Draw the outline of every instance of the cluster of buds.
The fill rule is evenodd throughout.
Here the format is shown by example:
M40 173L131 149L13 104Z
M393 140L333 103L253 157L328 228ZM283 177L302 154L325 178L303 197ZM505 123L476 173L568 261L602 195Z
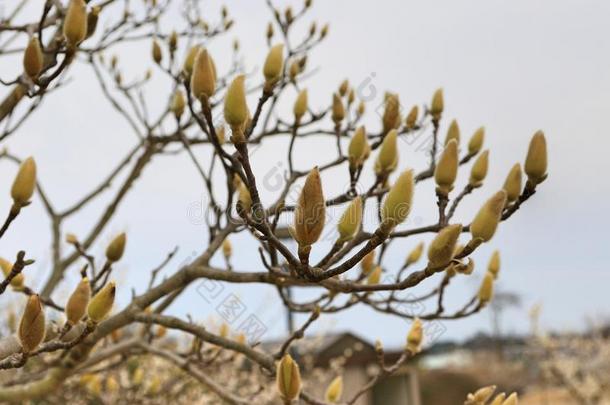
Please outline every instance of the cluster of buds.
M517 393L513 393L507 396L505 393L499 393L494 398L494 394L496 390L496 386L488 386L478 389L476 392L468 394L466 401L465 400L464 405L518 405L518 397Z

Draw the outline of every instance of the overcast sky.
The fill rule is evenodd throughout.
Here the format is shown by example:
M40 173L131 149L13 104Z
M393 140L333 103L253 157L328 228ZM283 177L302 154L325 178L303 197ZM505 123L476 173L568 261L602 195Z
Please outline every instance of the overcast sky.
M608 225L607 204L610 168L608 132L610 112L610 3L600 0L556 1L518 0L414 1L314 0L314 9L306 21L330 22L329 38L310 55L309 68L317 71L305 84L310 93L310 104L318 110L328 105L333 91L342 79L374 89L367 126L377 129L379 119L373 111L387 89L399 93L404 108L428 102L435 88L444 87L446 111L442 129L443 136L450 119L457 118L465 139L481 124L487 128L486 148L490 148L490 174L482 189L465 200L455 219L468 222L484 199L500 187L513 163L523 162L530 137L538 128L546 132L549 151L549 177L532 199L507 222L502 224L496 237L474 254L478 266L473 276L460 278L448 292L448 307L458 308L477 288L492 250L501 249L502 267L498 289L522 294L523 306L506 314L503 325L508 332L524 332L528 327L527 311L534 303L543 303L542 326L565 331L585 327L587 320L609 318ZM89 67L82 65L70 70L71 84L53 94L20 131L3 145L19 156L35 155L39 168L39 178L56 207L65 207L92 188L137 139L102 97ZM94 252L101 255L108 239L124 229L129 237L127 253L116 269L121 306L129 300L131 286L142 292L152 269L177 245L180 251L166 275L201 250L207 235L197 210L206 200L198 175L186 155L155 158L118 211ZM262 0L226 1L236 24L231 33L209 46L221 70L228 67L232 38L240 37L244 62L259 67L266 53L264 28L271 17ZM20 248L38 260L27 276L35 285L45 279L49 269L49 225L37 198L3 239L0 254L10 257ZM356 308L338 316L322 316L319 330L352 330L370 339L380 338L389 345L400 345L408 328L406 321ZM249 313L256 313L269 328L268 338L282 332L285 325L281 307L273 288L228 286L224 294L239 294ZM152 68L156 79L161 76L149 59L149 42L116 50L127 76ZM204 320L216 317L215 302L205 302L193 286L170 311ZM443 322L444 338L462 338L491 328L489 310L466 320ZM334 159L333 142L300 143L297 167L303 169ZM418 188L410 225L431 223L437 219L432 184ZM253 158L256 173L270 173L287 168L276 151L287 144L281 141L257 151ZM261 268L253 245L245 234L232 239L236 247L235 268L252 270ZM111 194L106 195L63 229L83 236ZM427 157L416 145L400 142L401 168L423 168ZM396 268L419 239L395 241L384 263L388 269ZM146 97L153 107L161 108L169 90L167 81L152 81ZM328 197L344 190L347 176L341 171L322 179ZM8 190L16 167L1 161L0 190ZM17 69L9 59L0 59L1 78L8 79ZM210 2L209 11L215 18L221 3ZM458 191L467 180L469 166L458 180ZM9 198L0 201L0 213L9 210ZM281 110L290 111L293 98L288 98ZM197 153L202 161L209 157L208 150ZM322 254L326 246L314 248L314 255ZM426 283L418 292L426 292L434 283ZM266 201L275 200L273 192L263 195ZM301 2L276 2L282 6Z

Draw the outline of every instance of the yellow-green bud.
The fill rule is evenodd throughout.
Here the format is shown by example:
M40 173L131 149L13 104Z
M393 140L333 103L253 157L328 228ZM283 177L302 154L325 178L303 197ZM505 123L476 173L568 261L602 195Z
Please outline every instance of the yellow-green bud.
M114 282L109 282L91 299L87 308L88 317L93 323L98 323L105 319L110 312L114 303L116 288Z
M492 196L481 208L470 225L470 229L473 239L479 238L486 242L492 238L496 230L501 218L502 212L506 203L506 192L503 189Z
M249 112L246 100L245 87L245 75L238 75L230 85L225 97L224 112L225 121L230 125L235 137L235 132L243 131L243 126L247 121L249 116Z
M363 116L364 113L366 108L365 105L364 101L361 101L358 106L357 109L357 114L359 117Z
M521 192L522 186L522 173L520 163L516 163L511 169L505 181L503 188L506 192L507 196L507 202L511 202L516 201L519 197Z
M414 186L413 170L407 170L400 175L388 193L381 211L381 217L383 222L388 224L391 228L403 222L407 217L411 209L415 184Z
M326 401L332 403L337 403L341 398L343 390L343 381L342 376L337 376L330 384L327 388L325 395Z
M263 70L266 82L266 86L270 89L280 78L282 74L283 70L284 61L283 52L284 44L277 44L270 49L266 58Z
M299 123L304 115L307 111L308 105L308 94L307 89L302 89L304 90L300 91L295 102L293 110L295 118L295 122Z
M458 145L460 141L460 129L456 119L455 121L455 119L451 121L451 122L446 135L445 142L444 144L447 145L450 140L455 139Z
M518 395L517 393L513 393L501 404L504 405L518 405Z
M372 272L368 275L367 282L368 285L374 285L379 284L381 277L382 270L380 266L375 266L375 267Z
M374 267L375 257L375 250L372 250L366 255L364 257L361 261L361 264L362 274L366 276L370 274Z
M415 128L417 121L418 117L419 109L417 105L416 105L411 108L411 109L408 114L405 121L406 128L410 130L411 129Z
M23 64L24 70L29 77L33 79L37 78L42 70L43 66L43 56L39 41L37 36L32 36L29 41L27 46L24 52L23 60Z
M185 108L186 102L185 104L185 99L184 94L181 90L177 90L174 95L172 99L172 102L170 108L175 117L178 119L183 115Z
M396 130L390 130L384 138L375 164L375 171L378 176L386 175L395 170L398 164L398 157L397 138L398 134Z
M469 141L468 147L468 151L469 155L474 155L478 153L482 148L484 142L485 132L485 128L480 126L474 133Z
M424 247L424 243L420 241L417 245L409 254L406 259L405 264L405 266L409 266L417 262L421 258L423 251Z
M478 389L474 394L469 394L468 399L473 405L484 404L488 401L496 390L496 385L492 386L489 386Z
M480 187L482 184L486 176L488 171L489 151L485 150L477 159L473 165L471 171L469 182L470 186L475 187Z
M85 39L87 32L87 19L86 5L84 0L71 0L68 7L63 27L63 34L69 47L70 46L74 48Z
M34 192L36 185L36 163L32 157L27 157L21 164L12 186L11 191L11 196L16 206L23 206L28 204Z
M400 109L400 103L398 95L393 93L388 93L385 102L385 108L382 120L383 128L383 133L386 133L391 130L399 127L401 122Z
M190 48L185 59L183 67L183 70L187 76L188 77L190 77L193 71L194 66L196 58L201 48L201 47L197 45Z
M251 196L249 190L245 184L244 183L240 181L238 188L238 199L240 203L244 210L244 211L249 212L252 205L252 201Z
M364 162L364 158L366 146L368 142L364 126L359 126L356 130L352 138L348 147L348 156L351 168L355 168L361 166Z
M4 258L0 258L0 266L5 277L8 277L11 272L13 268L13 264ZM24 286L25 278L22 272L21 272L11 280L11 286L16 289L20 289Z
M462 224L454 224L445 227L440 231L438 233L431 243L428 249L428 259L432 268L440 268L448 264L453 257L458 239L462 231Z
M290 355L286 354L278 363L276 370L276 384L281 397L286 401L292 401L298 398L301 388L301 378L298 364L294 361Z
M338 124L344 119L345 115L345 109L341 100L341 99L338 94L334 93L333 95L332 108L332 113L331 117L334 123Z
M325 204L319 171L316 167L310 171L307 177L295 209L295 221L294 223L295 237L300 246L310 246L318 240L323 230L325 222Z
M71 295L66 305L65 311L67 319L67 323L70 325L76 325L84 316L91 298L91 287L88 278L84 277L79 283Z
M151 49L153 61L158 64L160 64L163 56L161 48L157 40L155 38L152 43L152 47Z
M126 241L126 233L121 233L113 239L106 249L106 257L108 261L113 262L120 260L123 255L125 249Z
M524 169L529 179L533 184L537 184L545 180L547 176L547 150L545 137L542 131L537 131L531 139L527 155Z
M495 277L493 278L497 278L500 270L500 254L498 250L495 250L492 254L488 266L488 271Z
M430 113L435 120L439 120L443 112L444 108L444 104L443 89L437 89L433 95L430 107Z
M503 405L506 395L505 393L501 393L497 395L489 405Z
M342 97L344 97L347 93L349 89L349 81L346 79L342 81L338 89L339 95Z
M457 142L453 139L447 143L435 169L434 175L438 190L446 195L453 189L453 185L456 179L458 167L458 149Z
M493 296L493 288L494 276L491 272L486 272L478 292L478 298L481 305L484 305L490 302Z
M423 326L421 321L419 318L415 318L412 324L409 332L407 338L407 342L406 349L413 354L417 353L421 350L421 346L423 338Z
M223 242L222 247L223 256L228 260L232 255L232 245L229 239L225 239Z
M37 348L40 343L44 340L46 330L45 321L45 315L39 296L35 294L29 297L19 325L18 336L24 353L28 353Z
M204 97L210 98L214 94L216 85L216 75L212 59L206 48L201 48L197 54L193 67L191 78L191 90L194 97L200 100Z
M338 231L342 242L352 239L359 229L361 224L362 216L362 198L359 196L353 199L340 218L338 225Z

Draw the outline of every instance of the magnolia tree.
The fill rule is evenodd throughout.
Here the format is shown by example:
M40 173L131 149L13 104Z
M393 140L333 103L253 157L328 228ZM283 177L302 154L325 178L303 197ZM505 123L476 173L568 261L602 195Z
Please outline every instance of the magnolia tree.
M268 1L271 21L265 30L269 54L260 56L264 71L250 74L236 58L229 71L218 71L207 44L232 28L234 22L224 7L218 15L202 14L199 1L146 0L138 3L125 0L46 0L30 23L15 23L28 0L7 3L0 24L1 56L20 54L24 70L16 77L2 77L3 98L0 104L0 121L4 126L0 139L17 136L22 123L42 108L41 102L66 82L71 68L78 64L90 67L101 85L99 103L108 102L137 136L138 142L95 190L83 191L83 198L60 210L37 180L35 157L16 156L5 149L1 157L20 165L10 192L13 202L0 233L19 233L19 217L27 215L30 202L40 201L50 219L52 261L40 290L28 286L28 268L35 260L22 250L0 262L5 275L0 294L23 295L16 316L8 316L4 336L0 341L1 401L24 401L43 397L77 401L88 398L161 401L252 403L354 403L382 377L394 372L420 351L427 322L464 318L481 311L490 300L499 268L499 254L493 254L477 295L466 297L460 309L444 308L444 297L452 279L472 274L477 247L490 241L500 223L512 217L547 176L546 143L542 131L533 135L523 166L515 163L500 191L481 197L481 207L462 224L454 220L457 205L481 186L488 172L488 150L483 150L484 128L478 129L467 143L462 141L457 123L452 121L444 138L439 134L444 110L443 90L436 90L429 103L413 106L404 117L398 94L387 92L380 127L362 127L366 106L346 80L340 84L328 107L311 107L303 80L308 74L308 55L326 38L329 26L302 26L312 1L281 11ZM130 290L131 286L112 282L113 269L126 250L126 234L115 236L102 259L91 254L129 192L156 155L181 150L205 183L209 213L207 246L190 262L170 270L167 260L151 272L148 290L134 295L128 305L113 308L116 289ZM387 365L381 343L376 344L379 364L366 385L344 389L340 368L317 373L327 393L319 395L308 379L315 374L302 358L291 356L293 346L323 314L337 313L357 305L413 321L401 356ZM225 326L212 330L192 320L169 315L166 310L191 285L201 279L274 287L288 314L302 313L303 324L295 326L278 347L272 350ZM151 117L143 94L151 74L143 72L141 78L125 77L117 57L127 41L150 48L156 74L161 74L173 91L155 98L165 100L163 111ZM288 138L286 182L280 191L262 190L260 174L254 171L252 148L278 136ZM418 195L417 184L435 181L438 218L425 226L410 228L405 222ZM326 137L337 154L330 162L311 159L304 171L294 167L295 142L311 135ZM425 132L430 139L429 164L421 170L399 164L399 141ZM120 178L109 204L98 211L98 219L85 235L65 234L62 224L75 218ZM382 265L383 254L392 242L426 235L435 235L426 250L420 242L402 266ZM243 269L232 267L231 235L249 233L260 260ZM323 190L321 178L332 169L350 185L343 193ZM320 240L324 228L336 227L338 236L328 251L322 251ZM416 316L404 306L432 299L435 309ZM469 396L468 403L485 403L492 396L490 389ZM290 289L310 289L316 296L305 301L295 299ZM160 21L174 7L179 7L183 19L172 18L168 28ZM459 171L469 171L467 185L461 190L453 190ZM197 147L211 150L211 159L205 163L193 152ZM345 211L338 220L330 219L326 212L333 206ZM418 287L425 280L434 279L438 286L427 292ZM496 398L493 403L516 404L516 395ZM214 254L224 254L226 266L211 265ZM63 276L76 269L82 274L79 283ZM281 116L278 105L293 105L292 114ZM374 171L374 181L364 182L364 171ZM162 268L170 275L163 279L156 277ZM287 197L296 191L300 197L293 202ZM58 293L59 287L73 292L65 296Z

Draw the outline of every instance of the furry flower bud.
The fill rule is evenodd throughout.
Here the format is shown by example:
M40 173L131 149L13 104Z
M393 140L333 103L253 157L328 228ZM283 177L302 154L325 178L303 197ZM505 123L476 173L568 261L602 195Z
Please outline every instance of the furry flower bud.
M488 266L488 272L492 274L495 278L497 278L500 270L500 254L498 250L495 250L490 258L490 260Z
M307 89L303 89L298 95L296 100L294 106L293 110L295 118L295 122L299 123L304 115L307 111L308 105L308 94Z
M198 54L201 49L201 47L197 45L192 47L191 47L188 52L183 65L183 70L186 75L186 76L190 78L193 71L194 65Z
M458 239L462 231L462 224L454 224L445 227L440 231L438 233L431 243L428 249L428 259L433 268L440 268L448 264L453 257Z
M232 250L233 252L232 245L229 239L225 239L223 242L222 247L223 256L228 260L232 255Z
M39 296L35 294L29 297L24 311L21 318L18 331L18 336L24 353L28 353L34 350L44 339L46 330L45 321L45 315Z
M478 292L478 298L481 305L485 305L490 302L493 296L493 288L494 276L491 272L486 272Z
M350 165L353 169L359 167L364 163L366 146L368 142L364 126L359 126L356 130L350 142L348 149L348 156Z
M506 395L505 393L501 393L497 395L489 405L503 405Z
M86 5L84 0L71 0L68 7L63 27L63 34L69 47L75 48L77 45L85 39L87 32L87 18Z
M489 151L485 150L477 159L473 165L471 170L469 182L470 186L475 187L480 187L482 184L486 176L488 171Z
M295 237L300 246L310 246L318 240L323 230L325 221L325 204L319 171L316 167L310 171L307 177L295 209L295 221L294 225Z
M161 48L157 40L153 40L152 45L151 52L153 60L156 64L160 64L163 56Z
M215 91L216 81L216 75L212 59L206 48L202 48L197 54L193 67L191 78L191 89L194 97L200 100L204 97L211 98Z
M247 122L249 115L245 92L245 75L238 75L230 85L225 97L224 112L225 121L229 124L234 132L237 130L239 132L246 122Z
M87 308L88 317L93 323L98 323L105 319L110 312L114 303L116 287L114 282L108 282L91 300Z
M522 173L520 163L516 163L511 169L504 183L503 188L506 192L507 196L507 202L511 202L516 201L519 197L521 192L522 186Z
M480 126L474 133L469 141L468 148L468 154L473 155L477 154L482 148L484 142L485 132L485 128Z
M379 284L381 277L382 270L380 266L375 266L375 267L372 272L368 275L367 282L368 285L375 285Z
M337 376L328 386L325 394L325 398L327 402L333 403L337 403L341 398L343 391L343 381L342 376Z
M362 198L359 196L353 199L340 218L338 225L338 230L340 237L340 241L344 242L352 239L359 229L361 224L362 216Z
M501 404L504 405L518 405L518 395L517 393L513 393Z
M126 241L126 234L123 232L114 238L108 246L106 250L106 257L108 261L112 262L116 262L120 260L123 255L125 249Z
M424 247L424 243L420 242L409 254L406 259L405 264L405 266L409 266L417 262L421 258L423 251Z
M341 100L341 99L338 94L334 93L333 95L332 108L332 112L331 117L334 123L338 124L344 119L345 115L345 109Z
M71 295L66 305L65 311L67 319L67 323L70 325L76 325L84 316L91 298L91 287L88 278L84 277L79 283Z
M472 222L470 227L471 233L473 238L479 238L486 242L492 238L496 230L501 218L502 212L506 203L506 191L502 190L493 195L481 208Z
M385 108L382 119L383 129L383 133L386 133L391 130L399 127L401 121L400 110L400 106L399 95L392 93L388 93L385 102Z
M185 108L186 102L185 104L185 99L184 94L181 90L177 90L174 95L172 99L172 102L170 108L175 117L179 120L182 115L183 115Z
M238 188L238 200L241 206L246 212L250 211L252 205L252 201L251 196L249 190L246 185L242 182L240 182Z
M443 89L437 89L433 95L430 107L430 111L429 111L432 116L434 120L439 120L443 112L444 108L444 104Z
M524 169L530 181L534 184L540 183L546 179L547 175L547 150L545 137L543 131L537 131L531 139L527 155Z
M436 167L434 175L438 190L446 195L453 189L453 185L457 176L458 164L458 149L457 142L453 139L447 143Z
M33 79L37 78L42 70L43 66L43 56L39 41L37 36L32 36L29 41L24 53L23 60L23 64L24 70L29 77Z
M415 128L417 121L418 117L419 109L417 105L416 105L411 108L405 120L405 124L407 129L411 129Z
M301 378L298 364L294 361L290 355L286 354L277 364L276 373L276 384L281 397L288 402L298 398L301 388Z
M384 138L375 164L375 171L378 176L388 175L395 170L398 164L398 159L397 138L398 134L396 130L390 130Z
M371 250L361 261L361 263L362 275L366 275L370 274L374 267L375 257L375 250Z
M407 342L406 349L414 354L419 352L421 350L421 346L423 338L423 326L421 321L419 318L415 318L412 324L409 332L407 338Z
M16 206L24 206L28 204L34 192L36 184L36 163L32 157L29 157L21 163L19 170L14 180L11 190L11 196Z
M400 175L388 193L381 211L382 222L387 223L391 228L403 222L407 217L411 210L414 190L414 185L413 170L407 170Z
M266 58L264 65L263 71L266 82L265 84L271 88L279 80L283 72L284 60L283 54L284 44L277 44L270 49Z
M447 132L444 144L446 145L453 139L455 139L457 144L459 145L460 139L460 129L456 119L455 121L455 119L451 121L451 122Z

